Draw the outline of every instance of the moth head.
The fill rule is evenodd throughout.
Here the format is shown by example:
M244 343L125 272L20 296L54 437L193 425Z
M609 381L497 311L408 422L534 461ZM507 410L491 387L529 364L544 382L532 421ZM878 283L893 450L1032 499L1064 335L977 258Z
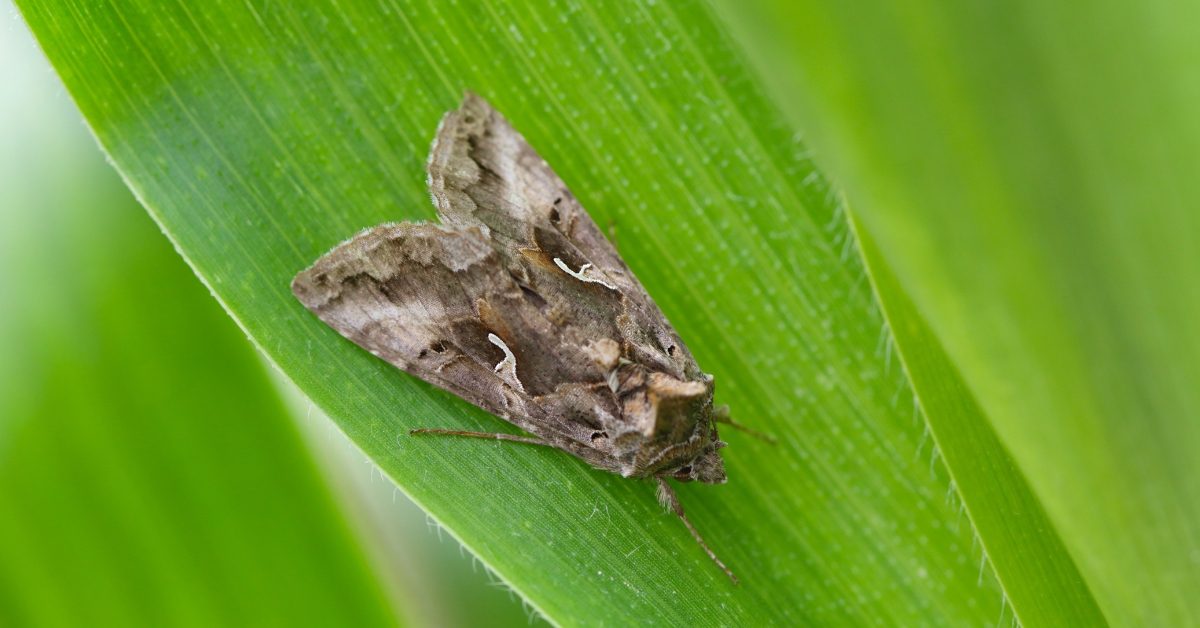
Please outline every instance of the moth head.
M671 476L680 481L698 481L711 484L724 484L727 480L722 459L718 451L727 444L722 441L717 440L711 442L703 452L689 463L675 469Z

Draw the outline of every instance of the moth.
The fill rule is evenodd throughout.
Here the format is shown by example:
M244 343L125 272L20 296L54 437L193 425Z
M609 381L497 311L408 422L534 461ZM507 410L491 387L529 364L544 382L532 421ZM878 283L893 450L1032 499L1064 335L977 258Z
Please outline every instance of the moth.
M364 231L333 249L295 277L291 286L296 297L321 320L358 345L408 373L456 395L526 431L530 436L442 429L416 429L412 434L476 437L543 445L563 450L597 468L631 478L654 479L661 503L677 515L708 556L736 583L735 575L715 554L689 520L668 479L718 484L727 482L716 423L732 424L727 408L713 406L714 377L703 372L679 336L606 237L561 180L509 122L485 100L468 91L460 107L446 114L438 127L427 164L428 185L441 222L388 223Z

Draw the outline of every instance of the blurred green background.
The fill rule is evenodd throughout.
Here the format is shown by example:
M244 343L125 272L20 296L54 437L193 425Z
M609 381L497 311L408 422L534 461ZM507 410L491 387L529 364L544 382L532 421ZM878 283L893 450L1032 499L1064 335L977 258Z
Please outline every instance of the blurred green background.
M1136 3L742 2L429 1L208 4L22 0L31 25L114 162L209 287L210 296L104 160L18 16L3 29L0 141L0 624L524 625L531 620L516 597L473 563L485 561L552 622L573 625L693 623L1200 626L1200 224L1200 37L1200 4L1161 0ZM732 590L640 488L549 452L473 443L450 447L395 438L416 424L495 428L494 421L364 355L313 321L285 291L292 272L356 229L385 220L431 217L420 168L434 123L467 86L492 97L603 221L619 225L621 250L744 420L780 437L775 450L728 435L731 483L717 491L683 487L688 510L748 583ZM402 487L477 554L464 554L393 487Z
M0 32L0 364L0 626L313 625L527 626L535 621L516 598L403 497L336 428L268 367L151 221L109 165L21 20L7 19Z

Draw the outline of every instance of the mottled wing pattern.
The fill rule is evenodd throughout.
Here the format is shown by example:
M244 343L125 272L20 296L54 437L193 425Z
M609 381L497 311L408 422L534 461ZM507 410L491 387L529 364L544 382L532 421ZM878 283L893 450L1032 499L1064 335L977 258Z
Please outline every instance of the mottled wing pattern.
M323 321L360 346L409 373L453 393L607 470L622 472L621 461L596 457L592 436L620 424L621 413L608 381L619 355L616 342L595 341L598 325L572 325L580 312L551 306L537 291L552 293L554 303L584 303L607 295L608 290L529 263L511 269L480 227L451 227L425 223L399 223L368 229L333 250L295 278L291 287L298 298Z
M582 276L613 286L624 301L624 317L617 321L634 360L686 380L700 380L703 376L693 357L645 290L586 211L549 166L496 109L472 92L467 94L461 107L443 117L428 163L430 190L442 220L449 224L485 224L503 254L512 259L535 250L551 263L557 258L570 270L578 272L586 264L592 264Z
M333 250L294 278L292 290L303 304L340 333L377 356L406 371L442 387L499 415L514 401L501 395L507 375L493 369L505 356L501 348L488 340L489 331L479 324L475 304L512 281L481 229L449 229L429 223L385 224L362 232Z
M598 466L625 475L647 473L707 442L705 428L697 433L692 407L711 402L711 379L702 373L685 346L601 232L555 174L504 118L481 99L469 93L462 107L444 117L431 152L428 178L442 223L399 223L372 228L335 248L294 279L293 292L312 312L352 341L407 372L447 390Z
M563 182L497 111L470 92L459 109L447 114L439 127L428 163L429 186L442 223L407 223L383 225L363 232L332 250L295 278L291 287L298 298L323 321L360 346L409 373L457 395L601 469L630 477L657 477L662 501L683 520L694 538L731 579L736 580L687 519L666 477L720 484L726 481L712 402L713 386L650 297ZM450 430L428 430L435 433L481 435Z

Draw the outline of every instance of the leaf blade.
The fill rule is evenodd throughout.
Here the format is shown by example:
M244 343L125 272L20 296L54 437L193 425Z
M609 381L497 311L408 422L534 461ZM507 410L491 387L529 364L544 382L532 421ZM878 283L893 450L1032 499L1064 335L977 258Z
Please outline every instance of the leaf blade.
M0 314L0 466L0 624L40 626L117 625L199 625L256 623L397 625L400 621L312 463L279 399L271 393L262 366L98 154L28 33L0 41L0 77L18 98L4 98L0 129L4 145L29 147L0 156L5 179L0 188L0 289L7 305Z
M946 483L915 458L921 434L896 399L906 387L876 349L881 321L828 187L748 77L703 7L557 5L486 3L466 5L308 5L259 11L143 2L62 18L81 4L61 0L54 15L42 5L24 7L30 21L100 139L172 239L255 342L335 420L386 473L552 620L581 623L657 620L663 623L842 622L887 617L898 623L956 623L994 619L1001 598L992 584L977 585L969 531L952 528L956 514L940 499ZM679 525L654 505L649 488L589 470L552 452L501 448L491 443L432 443L403 438L408 428L431 425L494 431L498 422L374 360L307 316L286 290L289 278L330 246L364 227L395 218L432 218L422 179L426 145L442 112L455 106L464 86L482 92L513 121L599 219L617 218L622 252L706 368L717 374L720 399L781 439L777 449L730 434L729 487L681 487L681 497L698 527L747 582L734 591Z
M1197 388L1189 383L1200 377L1200 337L1193 322L1200 307L1200 289L1186 274L1197 265L1196 179L1180 170L1200 156L1194 67L1200 51L1186 26L1195 20L1195 8L1167 2L1098 6L1082 21L1067 5L1036 2L982 6L921 4L899 13L887 4L793 3L721 5L792 123L810 133L830 169L842 180L861 220L960 370L1053 520L1107 616L1116 624L1195 624L1200 567L1191 548L1200 547L1200 454Z
M951 486L961 500L984 549L984 555L1003 587L1006 599L1020 625L1107 625L1107 620L1037 497L994 431L987 416L885 262L874 242L863 231L857 231L861 249L901 359L935 443L951 475Z

